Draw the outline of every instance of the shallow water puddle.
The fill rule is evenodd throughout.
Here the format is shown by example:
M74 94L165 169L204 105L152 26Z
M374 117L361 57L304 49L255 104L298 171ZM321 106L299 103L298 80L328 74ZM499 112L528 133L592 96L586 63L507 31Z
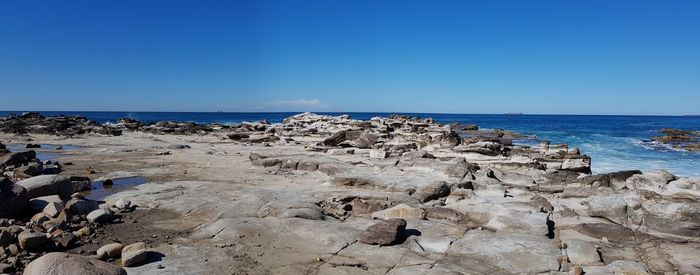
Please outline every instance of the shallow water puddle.
M130 177L115 179L111 180L113 184L109 185L104 185L104 182L100 181L93 182L91 185L91 190L79 192L87 198L93 200L104 200L106 197L119 192L131 189L136 186L140 185L147 182L147 178L138 176L136 177Z
M71 151L80 149L80 147L71 145L60 145L44 144L40 144L42 148L26 148L26 144L7 144L7 149L13 152L25 152L30 150L34 150L38 159L42 161L50 160L54 160L61 156L61 154L57 152L66 151Z

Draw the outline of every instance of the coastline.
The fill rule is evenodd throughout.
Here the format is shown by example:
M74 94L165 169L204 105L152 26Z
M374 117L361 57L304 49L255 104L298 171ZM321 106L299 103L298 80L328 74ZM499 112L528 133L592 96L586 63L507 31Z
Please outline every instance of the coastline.
M193 273L309 273L336 274L340 272L402 273L455 272L468 269L476 273L563 272L609 273L630 270L649 274L676 270L682 273L699 273L698 258L690 252L700 249L697 214L700 210L699 179L678 177L659 171L628 171L591 175L591 159L577 149L561 144L541 144L530 148L510 145L514 133L471 132L475 137L463 139L455 127L403 116L368 120L301 114L278 123L248 122L238 127L210 125L211 131L185 123L140 125L135 121L123 121L107 132L100 129L74 136L0 134L2 143L31 143L76 146L80 149L62 152L58 161L74 163L65 167L61 175L84 176L89 169L91 179L107 179L123 173L145 177L149 182L106 197L107 205L126 198L143 209L156 209L175 214L143 216L153 221L147 226L160 232L188 232L175 238L149 244L149 249L165 255L161 260L126 269L130 274L187 271ZM406 221L405 229L383 227L378 232L367 229L397 217Z

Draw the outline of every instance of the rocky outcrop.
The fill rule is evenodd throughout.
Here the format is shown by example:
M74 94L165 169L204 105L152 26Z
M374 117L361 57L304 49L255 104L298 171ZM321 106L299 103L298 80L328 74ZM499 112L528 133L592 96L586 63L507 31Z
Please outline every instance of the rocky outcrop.
M67 274L89 274L112 275L125 275L127 274L125 270L109 263L83 256L59 252L52 252L54 253L49 253L33 261L27 266L24 272L25 275Z
M700 131L686 130L665 128L658 131L663 135L652 138L651 140L657 142L668 145L674 148L690 151L700 151Z
M25 188L12 182L10 179L0 176L0 218L15 217L25 212L29 202L29 196Z
M360 236L358 240L359 242L372 245L389 245L394 244L399 241L403 233L406 228L406 221L402 219L388 219L380 222L367 228Z
M27 195L31 198L42 197L40 196L58 195L62 198L66 199L70 197L73 192L74 192L72 182L69 177L58 175L41 175L20 181L16 184L23 186L27 191Z

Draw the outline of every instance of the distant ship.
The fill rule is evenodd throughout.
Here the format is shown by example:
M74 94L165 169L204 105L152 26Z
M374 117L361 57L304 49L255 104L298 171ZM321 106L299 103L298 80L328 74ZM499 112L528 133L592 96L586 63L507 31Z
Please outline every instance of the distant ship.
M511 115L515 116L519 115L523 115L523 113L519 112L506 112L505 115Z

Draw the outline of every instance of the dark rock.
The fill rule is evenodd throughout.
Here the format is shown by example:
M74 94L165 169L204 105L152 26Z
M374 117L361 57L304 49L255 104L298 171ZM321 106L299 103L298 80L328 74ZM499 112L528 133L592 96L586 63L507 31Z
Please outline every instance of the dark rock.
M26 211L28 207L29 201L29 197L25 188L12 182L12 181L5 177L0 176L0 217L15 217Z
M249 136L248 134L240 133L229 133L231 134L227 134L227 136L229 139L236 140L241 140L249 138Z
M347 139L347 134L346 136L347 131L343 130L335 133L329 137L324 140L323 143L326 146L336 146Z
M37 148L41 148L41 145L39 144L35 144L29 143L27 144L26 144L25 148L30 149Z
M390 219L388 220L382 221L369 227L363 232L361 234L358 241L362 243L373 245L389 245L394 244L399 241L405 230L406 226L406 221L402 219Z
M0 156L0 168L6 168L11 166L13 167L17 167L28 164L36 160L36 152L32 150L31 151L11 153Z

